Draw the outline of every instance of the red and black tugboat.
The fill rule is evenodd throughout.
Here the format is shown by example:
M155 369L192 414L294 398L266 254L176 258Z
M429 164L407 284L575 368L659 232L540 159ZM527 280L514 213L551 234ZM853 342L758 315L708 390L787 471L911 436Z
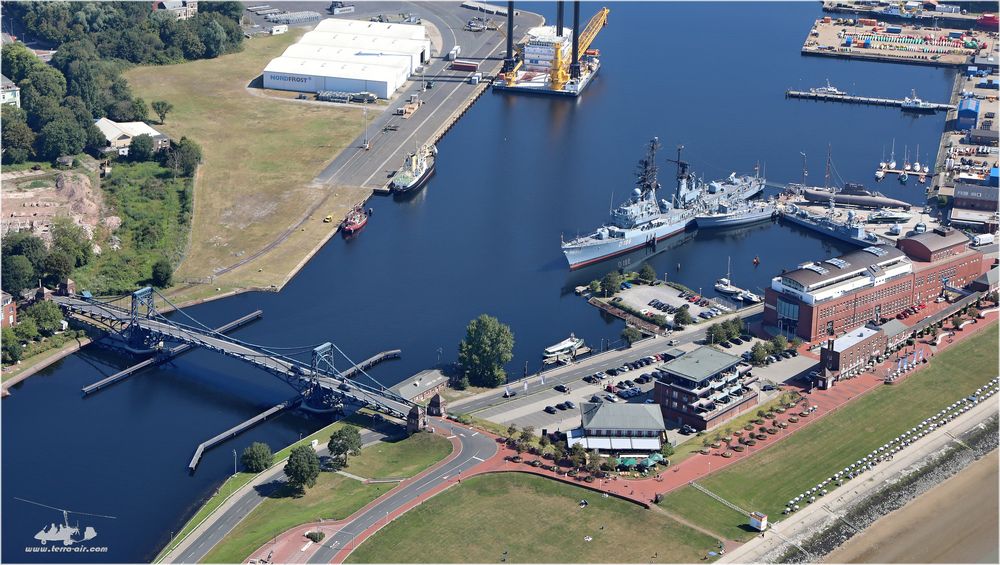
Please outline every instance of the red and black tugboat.
M342 228L344 237L350 237L358 233L367 223L372 211L371 209L365 210L363 206L359 204L352 209L342 223Z

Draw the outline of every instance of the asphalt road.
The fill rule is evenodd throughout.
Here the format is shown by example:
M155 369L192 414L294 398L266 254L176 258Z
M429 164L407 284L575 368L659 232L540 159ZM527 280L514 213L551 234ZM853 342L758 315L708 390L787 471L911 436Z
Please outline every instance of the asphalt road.
M185 548L172 560L164 559L164 563L197 563L255 508L284 483L286 479L282 467L274 471L272 476L264 483L255 488L250 489L213 518L211 526L200 534L192 534L193 539L189 539ZM380 431L362 430L361 437L363 443L366 447L392 435L399 435L399 428L385 423ZM327 451L324 446L319 452L322 456Z
M512 409L523 403L536 401L535 393L542 393L555 398L560 394L550 390L557 384L577 385L585 376L619 366L626 362L662 352L674 346L667 345L672 340L677 340L678 344L692 343L704 339L708 324L698 324L694 330L665 337L654 337L635 344L631 348L598 354L575 363L545 372L545 384L541 384L540 379L535 377L529 378L527 395L522 382L511 384L510 389L518 395L508 399L503 398L503 389L486 393L452 403L449 410L454 413L474 413L497 405L509 405ZM763 312L763 305L757 305L740 312L740 317L747 318Z
M381 501L342 527L340 531L326 538L320 548L309 559L309 563L329 563L340 550L349 546L353 547L354 537L382 521L387 521L390 514L462 472L470 469L496 453L496 443L491 437L461 428L454 428L462 446L457 456L431 473L384 496Z
M434 88L424 91L419 77L411 77L411 83L389 103L389 108L372 120L368 127L369 150L363 150L365 134L361 134L316 177L313 183L333 186L342 185L375 188L384 186L389 181L388 174L398 169L407 154L428 141L454 111L463 105L478 86L467 83L469 72L448 70L450 63L442 58L457 44L461 47L460 59L479 61L487 74L504 56L506 30L497 31L471 32L464 30L465 23L479 13L449 3L429 2L425 3L387 3L357 4L364 10L347 17L364 20L368 14L412 12L438 28L442 39L441 52L424 67L424 76L435 83ZM542 24L542 17L522 12L515 19L515 39L530 27ZM424 104L408 118L393 115L393 110L409 100L410 94L417 94ZM389 125L397 127L397 131L383 131Z

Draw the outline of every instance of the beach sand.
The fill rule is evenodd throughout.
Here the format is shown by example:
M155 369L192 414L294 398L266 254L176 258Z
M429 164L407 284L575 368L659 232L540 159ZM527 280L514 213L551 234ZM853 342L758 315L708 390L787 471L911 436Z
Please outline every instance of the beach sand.
M880 519L862 533L854 537L826 557L825 563L997 563L1000 558L1000 537L998 533L1000 508L998 486L998 454L994 451L898 510Z

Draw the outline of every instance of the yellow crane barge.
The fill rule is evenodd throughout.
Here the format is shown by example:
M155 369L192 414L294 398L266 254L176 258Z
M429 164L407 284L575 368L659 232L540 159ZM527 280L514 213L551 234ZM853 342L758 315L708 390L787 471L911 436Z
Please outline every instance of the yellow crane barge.
M507 54L502 71L493 85L494 90L577 97L597 73L600 67L599 51L590 48L598 34L607 24L610 11L607 7L599 9L580 33L580 2L576 0L573 7L573 26L571 30L563 27L563 1L558 2L556 25L535 27L527 31L525 40L515 49L509 33L507 39ZM508 18L513 13L512 2L508 2ZM507 30L512 28L510 21Z

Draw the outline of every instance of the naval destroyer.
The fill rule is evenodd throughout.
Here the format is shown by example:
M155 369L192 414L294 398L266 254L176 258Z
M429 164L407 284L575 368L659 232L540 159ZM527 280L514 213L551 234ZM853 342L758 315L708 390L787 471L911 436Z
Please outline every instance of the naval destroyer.
M694 210L675 206L672 202L657 199L657 191L660 187L657 177L658 168L655 162L656 153L660 146L658 138L653 138L649 143L645 157L639 161L639 169L636 175L636 185L630 198L611 211L609 223L598 228L591 234L562 242L562 250L572 270L626 253L644 246L653 246L656 242L670 237L683 231L695 215ZM697 197L688 194L696 189L689 187L686 174L680 180L675 200L682 202L693 200Z

